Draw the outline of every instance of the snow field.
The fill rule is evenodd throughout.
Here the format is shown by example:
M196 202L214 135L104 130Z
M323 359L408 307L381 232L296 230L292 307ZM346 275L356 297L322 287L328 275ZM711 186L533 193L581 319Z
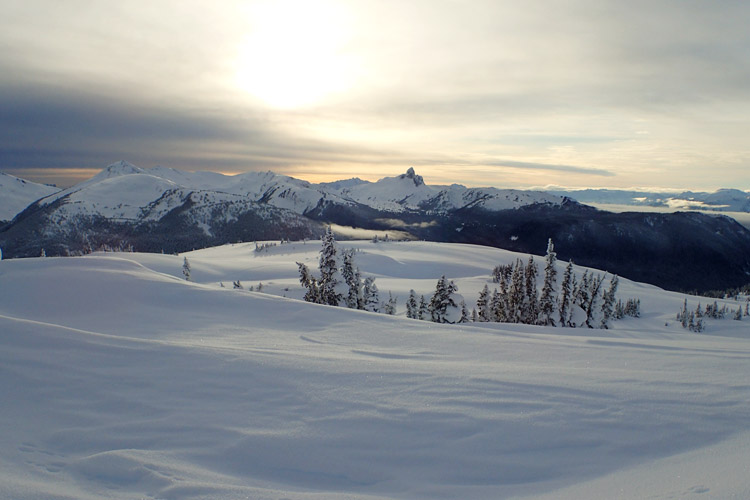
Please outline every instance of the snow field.
M194 282L181 280L182 255L100 254L78 258L0 260L0 498L296 499L583 498L747 498L750 494L750 383L750 319L709 322L706 334L687 333L673 319L685 296L622 280L618 297L641 297L643 317L615 322L611 330L563 329L497 324L442 325L302 302L295 260L316 268L320 242L283 244L254 253L255 244L237 244L187 253ZM338 246L359 248L355 261L365 275L376 276L382 299L391 290L398 296L400 317L409 289L431 294L441 273L455 280L467 301L474 301L494 266L527 257L491 248L419 242L398 243L340 242ZM237 278L247 287L263 281L265 294L230 288Z

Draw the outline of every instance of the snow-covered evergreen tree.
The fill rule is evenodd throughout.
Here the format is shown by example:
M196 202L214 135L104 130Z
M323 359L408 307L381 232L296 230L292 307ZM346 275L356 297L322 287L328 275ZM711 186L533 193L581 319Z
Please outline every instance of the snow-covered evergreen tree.
M339 305L342 298L336 289L338 282L338 267L336 257L337 251L334 237L330 226L328 226L323 238L323 245L320 253L319 264L320 277L318 285L321 303L335 306Z
M315 303L322 303L317 279L313 277L308 268L305 264L298 262L297 263L300 275L300 283L306 290L304 297L304 301Z
M586 269L583 274L579 283L574 293L574 303L578 305L585 310L586 306L589 302L590 298L589 294L590 282L591 281L588 269Z
M571 316L571 311L573 291L573 280L574 276L573 271L573 264L571 259L567 266L564 273L558 300L559 323L563 327L570 326Z
M417 302L415 290L414 292L413 288L410 292L409 297L406 303L406 314L407 318L414 319L418 319L419 313L419 306Z
M677 313L676 320L680 322L680 323L683 328L687 328L688 326L687 300L688 299L684 299L683 305L680 311Z
M437 282L435 294L433 295L429 305L429 309L432 321L440 323L454 323L457 321L456 314L458 307L455 301L454 295L457 291L457 288L453 281L448 282L444 274Z
M527 324L534 324L537 322L539 306L538 302L537 281L538 268L531 255L526 267L524 289L525 287L525 294L523 302L523 306L521 316L521 322Z
M191 281L191 268L188 260L187 257L184 257L183 265L182 268L182 272L184 276L186 281Z
M627 300L625 307L625 315L630 316L638 319L641 315L640 308L640 299L631 298Z
M393 297L392 293L389 290L389 296L388 300L385 304L384 306L384 310L385 314L392 315L396 315L397 298Z
M490 306L490 296L488 287L486 284L480 292L479 297L477 301L478 317L478 321L482 322L486 322L491 321Z
M511 275L510 287L508 292L508 296L506 316L506 321L513 323L520 323L523 319L523 310L525 295L525 282L524 284L525 271L523 263L518 259Z
M554 244L550 237L548 244L545 260L544 281L539 303L540 315L540 324L555 326L555 320L553 316L555 311L555 292L557 271L556 268L556 254L554 251Z
M490 308L489 321L500 322L507 322L506 306L507 298L496 289L493 292L490 302Z
M471 320L473 322L478 322L478 316L476 308L474 308L472 309Z
M419 304L418 313L418 319L421 320L425 320L427 319L428 311L428 304L424 295L421 295Z
M374 278L370 277L366 277L364 281L363 290L364 309L373 312L380 312L381 306L379 296L379 291L376 284L374 282Z
M460 318L458 322L459 323L468 323L469 321L469 315L466 304L464 300L461 300L460 304L461 314Z
M603 302L601 310L600 328L609 329L609 324L614 312L614 309L616 297L616 293L619 281L618 276L614 275L611 280L609 288L603 293Z
M345 298L345 303L348 308L357 309L364 309L363 292L362 293L363 285L360 272L354 263L354 248L342 251L343 262L341 270L342 276L347 287L347 294Z
M600 275L594 276L591 274L589 281L589 288L587 292L588 302L584 304L584 310L586 313L586 317L585 324L590 328L595 328L600 326L601 322L601 311L599 306L601 289L604 278Z

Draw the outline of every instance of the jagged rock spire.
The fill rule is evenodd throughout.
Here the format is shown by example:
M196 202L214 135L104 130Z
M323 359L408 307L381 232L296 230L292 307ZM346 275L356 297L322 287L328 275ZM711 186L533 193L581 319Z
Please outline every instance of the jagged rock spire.
M423 177L416 174L414 168L410 167L405 174L399 176L400 179L410 179L414 182L415 186L419 186L424 184Z

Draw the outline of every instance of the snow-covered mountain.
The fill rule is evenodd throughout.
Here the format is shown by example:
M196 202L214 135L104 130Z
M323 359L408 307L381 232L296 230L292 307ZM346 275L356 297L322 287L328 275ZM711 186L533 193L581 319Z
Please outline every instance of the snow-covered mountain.
M353 213L366 221L396 214L444 214L471 207L492 211L516 208L535 203L562 204L563 198L548 194L491 189L470 189L456 185L445 188L427 186L413 169L402 175L373 182L353 180L316 184L271 172L253 172L232 176L209 172L187 172L159 166L146 170L123 160L107 167L93 177L67 189L50 193L27 208L14 226L7 229L3 245L9 255L37 255L43 246L46 252L80 251L82 246L111 245L119 236L129 244L143 240L146 232L152 232L153 225L179 217L183 232L201 236L193 246L222 243L219 235L241 233L246 237L259 232L248 230L245 218L261 219L285 229L293 228L296 236L312 237L320 224L312 219L334 222ZM184 248L159 244L166 249L179 250Z
M183 254L105 253L77 257L0 260L0 498L17 500L60 499L178 499L337 500L492 499L547 500L675 498L748 498L750 451L750 317L708 321L705 333L685 331L674 318L685 300L691 310L707 298L683 295L622 279L617 296L641 299L641 317L615 321L608 330L488 323L443 325L403 317L409 289L430 296L441 273L453 281L472 308L483 286L495 287L488 274L493 266L528 259L528 255L480 246L423 242L340 242L356 250L355 259L365 276L376 275L381 294L398 296L396 316L304 303L295 261L317 264L320 245L298 242L256 252L252 243L227 245ZM186 256L192 267L190 283L180 273ZM739 307L735 300L718 300L718 306ZM242 291L230 288L234 279L246 285ZM264 293L248 291L262 281Z
M40 184L29 181L4 173L0 172L0 221L9 221L30 204L39 199L59 191L56 187Z
M537 203L562 205L564 197L536 191L502 190L494 188L469 188L455 184L448 187L428 186L412 167L404 174L371 182L355 179L316 184L271 172L252 172L231 176L210 172L188 172L158 166L150 169L142 169L123 160L109 166L92 178L46 199L42 204L47 204L66 196L72 204L83 203L81 210L90 213L96 212L106 217L137 218L139 210L155 199L154 194L173 190L211 192L243 196L252 201L290 210L301 215L325 203L346 206L360 205L374 210L388 212L423 211L442 213L468 208L481 208L491 211L510 209Z
M681 193L653 192L600 189L570 190L552 190L551 193L572 198L582 203L604 205L612 204L639 207L662 207L674 210L702 210L736 212L750 212L750 192L733 189L721 189L714 192L696 192L686 191Z
M426 185L422 176L416 174L413 168L409 168L406 173L395 177L384 178L374 183L356 179L319 185L324 189L335 192L343 197L374 209L391 212L401 212L411 210L421 210L436 213L443 213L470 208L479 208L490 211L512 209L538 203L561 205L564 201L564 197L538 191L505 190L494 188L468 188L457 183L447 187Z
M232 177L205 172L191 173L160 167L144 169L122 161L111 165L92 178L39 200L22 212L15 221L0 233L0 241L8 256L38 255L42 248L51 255L86 252L101 246L117 247L132 246L143 250L171 252L188 248L198 248L225 242L272 238L287 232L289 238L307 238L317 235L321 225L302 216L298 211L284 208L288 206L298 209L307 202L281 192L275 196L269 192L285 183L302 182L269 173L255 174L256 180L243 176ZM276 203L262 202L262 195Z
M253 172L232 176L208 172L186 172L163 167L144 169L123 161L109 166L89 180L36 201L19 214L13 222L0 228L0 245L6 258L23 256L80 254L101 247L129 247L143 251L177 252L234 242L267 239L297 239L318 237L327 224L381 231L391 231L403 238L481 244L529 252L545 247L548 237L557 241L561 257L671 289L721 289L743 285L750 280L750 232L731 219L700 214L615 214L598 211L558 194L528 191L429 185L411 168L404 174L371 182L355 179L316 184L270 172Z

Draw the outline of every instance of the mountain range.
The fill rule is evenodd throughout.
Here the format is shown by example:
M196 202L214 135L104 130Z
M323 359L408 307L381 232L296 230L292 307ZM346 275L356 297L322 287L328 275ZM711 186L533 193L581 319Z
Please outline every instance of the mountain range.
M6 258L45 255L74 255L102 248L130 248L140 251L172 253L240 241L318 238L327 224L382 231L401 238L480 244L535 254L545 250L548 237L554 239L559 257L671 289L700 291L740 286L750 282L750 232L731 218L697 213L613 213L597 210L560 193L503 189L428 185L411 167L406 173L372 182L356 179L317 184L270 172L253 172L232 176L209 172L188 172L162 167L143 169L122 160L111 165L92 178L62 191L48 186L39 199L27 188L29 205L0 228L0 245Z
M685 191L680 193L670 192L602 189L586 189L582 190L549 190L550 193L573 198L582 203L593 204L617 204L638 207L661 207L676 210L700 210L724 212L750 212L750 193L736 189L720 189L714 192L701 192Z

